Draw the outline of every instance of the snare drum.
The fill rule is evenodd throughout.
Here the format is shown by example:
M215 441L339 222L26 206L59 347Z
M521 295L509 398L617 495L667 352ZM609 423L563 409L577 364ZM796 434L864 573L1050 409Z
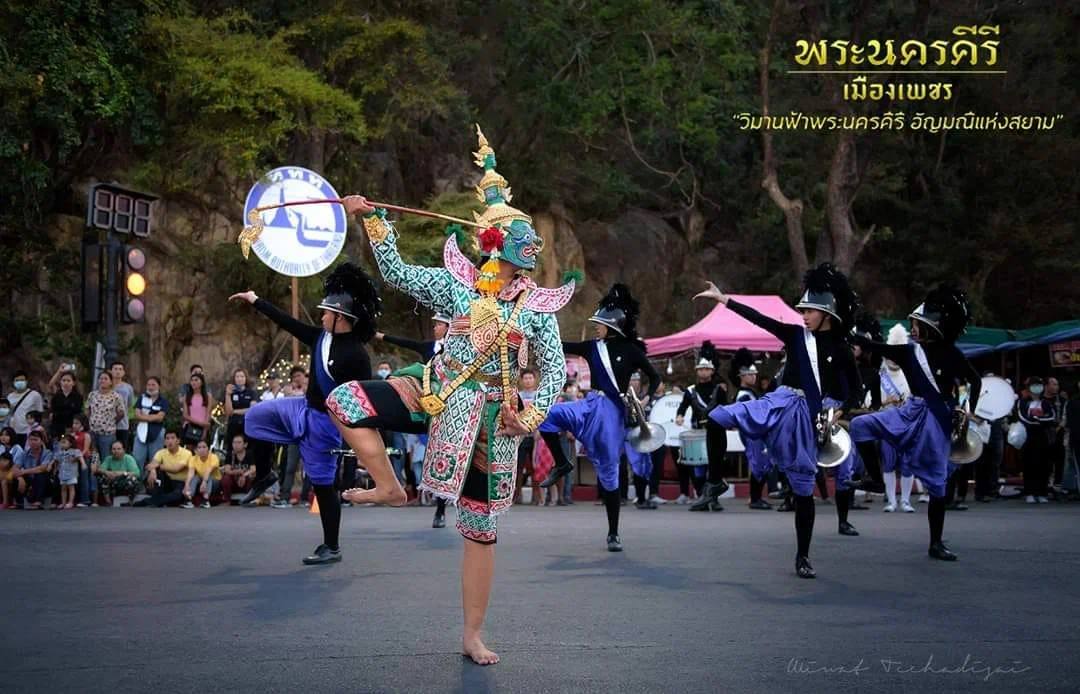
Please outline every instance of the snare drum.
M680 464L692 466L703 466L708 464L708 460L706 440L706 431L698 429L683 431L679 435L682 452L679 461Z

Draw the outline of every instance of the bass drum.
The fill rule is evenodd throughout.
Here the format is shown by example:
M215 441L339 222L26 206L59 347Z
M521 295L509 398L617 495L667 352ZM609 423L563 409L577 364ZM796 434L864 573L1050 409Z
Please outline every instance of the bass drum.
M1014 406L1017 396L1010 384L1002 378L994 376L982 378L982 384L978 404L974 412L977 417L987 421L994 421L1006 416L1011 412Z
M676 448L681 446L680 433L689 430L689 426L680 426L675 423L677 411L683 396L676 394L668 394L655 401L648 417L649 423L661 425L666 432L665 445Z

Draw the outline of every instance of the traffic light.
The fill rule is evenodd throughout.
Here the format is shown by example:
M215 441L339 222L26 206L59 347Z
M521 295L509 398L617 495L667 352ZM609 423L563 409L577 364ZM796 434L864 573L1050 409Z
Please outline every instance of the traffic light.
M103 273L105 265L103 261L104 247L92 239L84 239L82 243L81 264L81 301L82 313L81 320L83 331L94 332L103 318L104 290Z
M144 296L147 286L145 274L146 256L142 250L133 246L125 246L122 261L123 278L122 289L121 318L123 323L127 324L144 322L145 318L145 303Z

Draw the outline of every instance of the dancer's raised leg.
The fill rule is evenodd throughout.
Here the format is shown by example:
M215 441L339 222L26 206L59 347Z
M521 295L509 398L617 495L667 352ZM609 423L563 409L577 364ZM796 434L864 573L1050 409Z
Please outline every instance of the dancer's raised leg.
M407 495L394 472L386 451L380 430L367 428L352 428L345 425L337 418L333 418L345 442L356 454L358 462L365 468L375 483L375 489L347 489L342 496L351 503L371 503L393 506L404 506L407 501Z

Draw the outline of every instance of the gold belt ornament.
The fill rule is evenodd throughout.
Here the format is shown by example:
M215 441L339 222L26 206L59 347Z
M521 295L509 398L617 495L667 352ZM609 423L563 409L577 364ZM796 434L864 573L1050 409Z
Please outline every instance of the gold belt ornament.
M425 413L432 417L437 416L446 408L446 402L452 393L475 374L483 365L487 359L499 350L502 367L503 387L506 392L509 388L509 373L507 336L516 323L529 292L525 290L520 294L510 315L500 331L497 339L481 352L478 352L476 359L462 371L436 395L431 391L431 376L432 366L431 362L425 365L423 383L423 394L420 399L420 404Z

